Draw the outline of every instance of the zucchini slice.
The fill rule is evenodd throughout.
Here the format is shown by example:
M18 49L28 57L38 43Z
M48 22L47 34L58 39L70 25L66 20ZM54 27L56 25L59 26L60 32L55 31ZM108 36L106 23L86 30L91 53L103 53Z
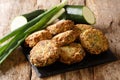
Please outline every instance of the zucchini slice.
M36 17L46 11L44 10L35 10L35 11L25 14L24 14L20 16L15 17L12 22L10 26L11 27L11 31L12 31L24 25L28 22Z
M68 5L65 7L66 13L66 19L68 19L72 20L76 23L80 23L89 24L95 24L95 17L93 13L87 6L73 5Z

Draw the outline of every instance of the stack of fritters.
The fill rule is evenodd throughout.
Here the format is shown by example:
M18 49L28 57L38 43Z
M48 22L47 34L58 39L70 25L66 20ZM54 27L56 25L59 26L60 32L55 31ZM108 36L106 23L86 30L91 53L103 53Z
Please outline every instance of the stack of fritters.
M75 25L73 24L75 23L70 20L61 20L54 24L49 26L44 30L42 30L35 32L28 36L25 40L25 45L32 48L32 49L30 52L30 62L34 65L38 67L43 67L51 64L58 60L59 61L66 64L71 64L79 62L83 60L85 56L86 53L84 52L86 51L92 54L99 54L102 52L106 51L108 48L108 41L107 39L101 31L92 27L92 26L84 24L79 24ZM76 40L80 40L78 41L76 43Z

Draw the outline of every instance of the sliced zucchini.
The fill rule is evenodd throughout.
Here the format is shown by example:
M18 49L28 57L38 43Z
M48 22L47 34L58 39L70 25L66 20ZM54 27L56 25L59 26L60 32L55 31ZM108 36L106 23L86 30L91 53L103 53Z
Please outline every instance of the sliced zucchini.
M73 5L67 5L63 8L65 8L65 13L64 13L58 18L61 19L67 19L72 20L76 23L92 24L95 24L95 17L93 13L87 6ZM42 10L36 10L32 12L25 14L21 16L18 16L12 21L11 26L11 31L15 30L16 29L21 26L22 26L31 20L44 12L46 11L44 10L40 9Z
M10 26L11 27L11 31L12 31L24 25L31 20L44 12L46 11L42 10L35 10L35 11L25 14L24 14L20 16L15 17L12 22Z
M68 19L72 20L76 23L80 23L89 24L94 24L95 22L95 17L93 13L87 6L73 5L68 5L65 7L66 13L66 19Z

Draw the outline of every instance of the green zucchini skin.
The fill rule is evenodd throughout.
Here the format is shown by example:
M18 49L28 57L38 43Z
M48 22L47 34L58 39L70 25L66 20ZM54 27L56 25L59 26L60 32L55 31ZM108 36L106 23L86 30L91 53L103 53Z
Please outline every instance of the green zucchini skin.
M42 10L36 10L26 14L21 15L24 16L27 20L28 21L29 21L36 17L46 11L44 10L40 9Z
M86 20L84 19L82 11L84 6L74 5L67 5L65 6L66 14L66 19L68 19L72 20L76 23L79 23L88 24Z

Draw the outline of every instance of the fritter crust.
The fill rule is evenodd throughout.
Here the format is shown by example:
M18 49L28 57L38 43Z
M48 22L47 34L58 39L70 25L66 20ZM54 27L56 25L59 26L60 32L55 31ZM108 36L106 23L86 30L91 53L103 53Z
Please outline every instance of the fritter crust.
M71 43L70 45L61 47L62 53L60 53L60 62L67 64L72 64L78 62L80 62L82 59L83 61L83 59L85 56L85 52L80 44L76 43Z
M77 37L78 36L80 35L77 33L75 33L77 32L73 30L69 30L61 33L60 33L52 38L52 40L60 46L66 45L71 43L74 42Z
M30 52L30 62L34 65L38 67L43 67L49 65L53 63L59 58L59 54L61 53L61 49L57 47L57 45L51 40L44 40L39 42L35 45L37 46L34 46Z
M99 53L103 52L107 50L109 45L108 46L108 41L104 34L99 30L95 29L89 29L87 30L82 33L81 33L80 37L81 43L86 50L92 54L101 54Z
M92 29L93 27L91 25L83 24L76 24L76 26L79 30L80 29L81 32L83 32L88 29Z
M50 33L54 35L68 30L72 29L74 25L74 24L75 23L70 20L61 20L56 23L47 27L47 29Z
M49 31L45 30L42 30L35 32L28 36L25 40L25 45L29 47L34 47L39 41L44 40L51 39L52 37L52 35Z

